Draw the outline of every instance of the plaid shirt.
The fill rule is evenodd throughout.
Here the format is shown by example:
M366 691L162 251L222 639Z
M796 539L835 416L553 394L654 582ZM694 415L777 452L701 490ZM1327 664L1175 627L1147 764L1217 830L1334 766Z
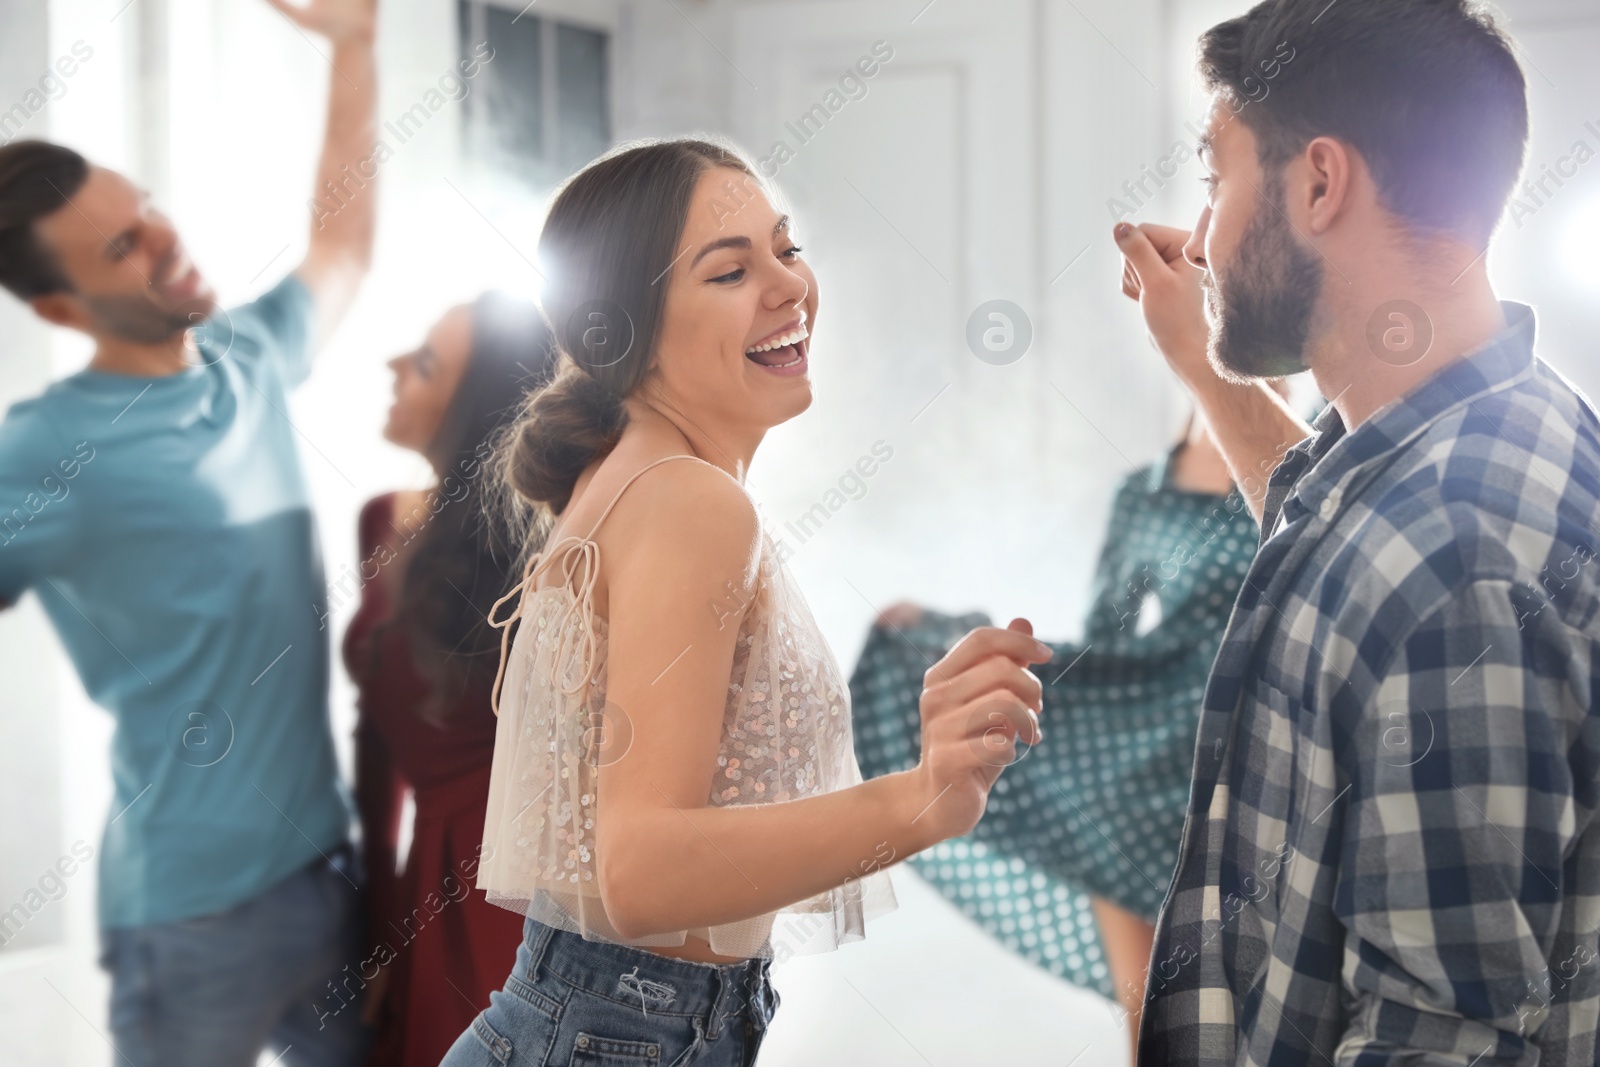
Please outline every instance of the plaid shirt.
M1348 433L1331 406L1317 421L1317 434L1290 451L1271 478L1262 546L1239 598L1206 690L1179 866L1160 915L1139 1046L1142 1064L1595 1065L1600 998L1600 722L1593 686L1600 668L1600 565L1593 562L1600 523L1600 422L1584 397L1535 356L1532 309L1507 302L1508 331Z

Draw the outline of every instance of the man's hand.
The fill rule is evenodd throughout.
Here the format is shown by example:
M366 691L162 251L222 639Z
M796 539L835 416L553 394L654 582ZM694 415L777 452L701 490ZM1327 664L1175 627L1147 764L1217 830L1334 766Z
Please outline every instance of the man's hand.
M310 0L302 6L282 0L267 0L270 4L298 27L321 35L334 42L349 40L370 42L374 38L376 18L376 0Z
M1146 223L1136 227L1122 222L1113 233L1125 260L1121 287L1125 295L1139 303L1152 339L1179 377L1188 384L1194 384L1196 375L1213 376L1207 357L1209 330L1201 281L1204 273L1184 260L1183 249L1190 236L1188 231Z
M1266 380L1244 383L1222 376L1211 363L1202 271L1188 263L1182 252L1191 234L1175 228L1147 224L1136 227L1121 222L1113 234L1124 256L1123 293L1138 302L1153 340L1197 403L1238 487L1258 522L1263 517L1268 477L1290 447L1312 431Z

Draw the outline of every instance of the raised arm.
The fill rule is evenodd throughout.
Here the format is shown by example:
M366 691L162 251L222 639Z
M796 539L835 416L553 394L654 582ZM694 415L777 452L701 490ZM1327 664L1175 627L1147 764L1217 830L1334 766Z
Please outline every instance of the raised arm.
M267 0L297 27L323 35L332 45L329 103L322 151L310 203L312 216L308 252L294 272L311 292L315 303L317 328L313 349L320 349L345 316L369 268L374 240L376 193L376 67L374 47L377 0L311 0L303 7L284 0Z
M600 540L609 590L608 713L627 720L633 737L626 753L601 767L596 842L601 893L608 918L622 935L634 937L750 918L845 884L868 869L896 861L975 825L1016 735L1034 742L1041 687L1024 665L1048 659L1048 651L1021 630L976 630L929 672L923 700L923 760L918 767L836 792L796 800L723 807L709 805L736 637L756 589L758 536L755 510L735 485L711 470L690 468L672 478L646 477L623 499Z
M1268 479L1286 451L1313 431L1264 380L1242 383L1222 378L1208 358L1209 334L1201 282L1204 273L1184 260L1183 248L1190 235L1184 230L1147 224L1136 227L1120 223L1114 236L1125 258L1122 292L1139 303L1153 341L1196 401L1240 491L1258 522L1262 519Z

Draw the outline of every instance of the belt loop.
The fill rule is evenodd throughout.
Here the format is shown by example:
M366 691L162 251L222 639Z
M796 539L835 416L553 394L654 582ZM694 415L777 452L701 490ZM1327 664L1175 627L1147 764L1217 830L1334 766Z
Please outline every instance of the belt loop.
M737 973L739 981L738 998L734 1008L739 1014L747 1016L752 1005L758 1004L761 995L760 968L760 960L750 959L739 964Z
M721 1031L721 1022L722 1008L727 986L727 981L720 966L712 968L712 974L716 987L712 1000L712 1004L709 1014L706 1038L712 1041L717 1039Z
M770 1017L773 1012L772 997L772 990L770 978L770 960L763 958L757 962L754 975L755 989L759 994L759 1001L763 1017Z
M539 931L538 935L529 946L530 956L528 970L530 982L537 981L540 967L545 957L550 950L551 943L556 933L556 929L546 924L537 922L530 917L526 921L537 926Z
M756 986L759 993L761 1011L763 1019L770 1020L776 1009L773 1001L774 991L771 981L771 967L770 960L764 958L759 961L755 976Z

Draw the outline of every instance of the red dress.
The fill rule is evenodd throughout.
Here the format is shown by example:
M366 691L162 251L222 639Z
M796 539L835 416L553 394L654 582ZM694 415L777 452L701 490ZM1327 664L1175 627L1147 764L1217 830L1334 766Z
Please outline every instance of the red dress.
M356 736L356 799L365 843L369 885L368 950L362 959L391 968L369 1067L435 1067L511 971L523 929L523 916L489 903L475 885L483 833L496 726L488 684L468 692L441 729L423 719L416 708L427 685L413 667L406 637L396 626L383 631L374 657L375 631L393 610L385 573L363 583L360 606L344 637L344 661L359 691ZM394 493L368 501L360 516L360 557L370 574L376 552L393 534ZM401 805L408 787L416 803L413 836L402 874L396 872Z

